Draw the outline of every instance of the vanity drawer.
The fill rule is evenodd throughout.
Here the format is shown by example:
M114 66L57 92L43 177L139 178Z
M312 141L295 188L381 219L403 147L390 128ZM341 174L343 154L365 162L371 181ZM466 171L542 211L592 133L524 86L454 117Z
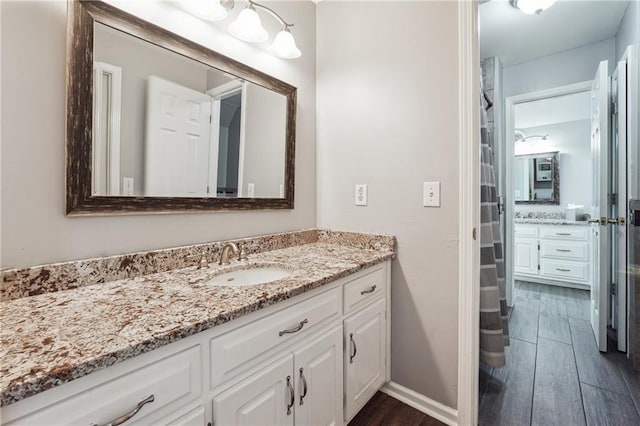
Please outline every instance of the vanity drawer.
M212 389L270 357L273 353L292 341L317 330L319 326L339 317L341 308L341 288L337 287L247 325L210 340L211 361L211 385Z
M344 313L345 315L358 309L380 296L385 294L386 290L386 269L384 264L373 267L366 271L367 273L349 282L344 285Z
M534 238L538 237L538 226L534 225L520 225L516 224L514 228L514 232L517 237L521 237Z
M100 383L28 414L17 418L6 425L41 424L59 424L78 425L107 424L133 410L137 404L150 395L154 395L154 400L143 405L139 412L130 419L126 424L152 424L173 411L198 397L202 391L202 378L201 369L202 363L201 346L197 345L153 363L126 373L106 382ZM63 386L74 385L73 381Z
M590 228L585 226L577 226L570 225L566 226L548 226L540 227L541 238L552 239L559 239L581 241L586 241L590 232Z
M545 258L550 258L565 259L581 261L588 261L589 257L589 252L588 243L562 241L542 240L541 245L541 256Z
M541 276L566 281L588 282L589 273L588 264L586 263L545 259L541 259Z

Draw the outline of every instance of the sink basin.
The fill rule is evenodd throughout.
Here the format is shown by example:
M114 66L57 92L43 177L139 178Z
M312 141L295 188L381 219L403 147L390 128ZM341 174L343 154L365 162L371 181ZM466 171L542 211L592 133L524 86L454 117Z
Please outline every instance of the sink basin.
M229 286L237 287L263 284L279 280L291 276L292 272L281 266L276 264L255 264L251 265L240 265L227 272L222 271L207 282L208 285Z

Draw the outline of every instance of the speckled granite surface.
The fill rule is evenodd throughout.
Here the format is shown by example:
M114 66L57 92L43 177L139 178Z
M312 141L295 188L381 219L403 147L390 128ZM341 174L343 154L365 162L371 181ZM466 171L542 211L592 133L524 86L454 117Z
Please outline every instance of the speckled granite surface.
M4 406L111 365L303 293L393 257L396 240L392 237L313 230L310 243L250 255L248 262L272 262L284 264L293 273L290 277L267 284L242 287L211 286L206 283L224 268L214 265L204 269L190 267L93 285L83 285L73 289L51 292L0 303L0 404Z
M539 224L544 225L542 224L557 225L569 225L586 226L591 225L585 221L569 221L565 219L555 219L533 218L514 218L514 223L527 224Z

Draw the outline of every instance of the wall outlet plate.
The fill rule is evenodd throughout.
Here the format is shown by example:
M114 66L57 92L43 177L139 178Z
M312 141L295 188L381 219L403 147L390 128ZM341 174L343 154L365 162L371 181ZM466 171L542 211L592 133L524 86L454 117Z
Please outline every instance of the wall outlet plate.
M356 184L355 187L355 205L358 206L366 206L368 202L368 194L367 185L365 184Z
M127 196L133 196L134 194L134 178L128 177L123 177L123 186L122 195Z
M253 183L248 183L247 188L247 195L249 198L253 198L255 195L255 184Z
M423 207L440 207L440 182L424 182L423 193Z

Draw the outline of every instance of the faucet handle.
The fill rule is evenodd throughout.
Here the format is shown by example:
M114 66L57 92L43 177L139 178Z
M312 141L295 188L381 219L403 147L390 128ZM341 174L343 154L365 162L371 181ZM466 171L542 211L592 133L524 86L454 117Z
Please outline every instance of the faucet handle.
M238 260L240 261L247 260L248 258L248 254L246 250L244 244L242 247L241 245L238 255Z
M198 264L197 269L206 268L208 265L207 257L205 253L204 253L199 254L186 256L186 260L191 260L198 259Z

